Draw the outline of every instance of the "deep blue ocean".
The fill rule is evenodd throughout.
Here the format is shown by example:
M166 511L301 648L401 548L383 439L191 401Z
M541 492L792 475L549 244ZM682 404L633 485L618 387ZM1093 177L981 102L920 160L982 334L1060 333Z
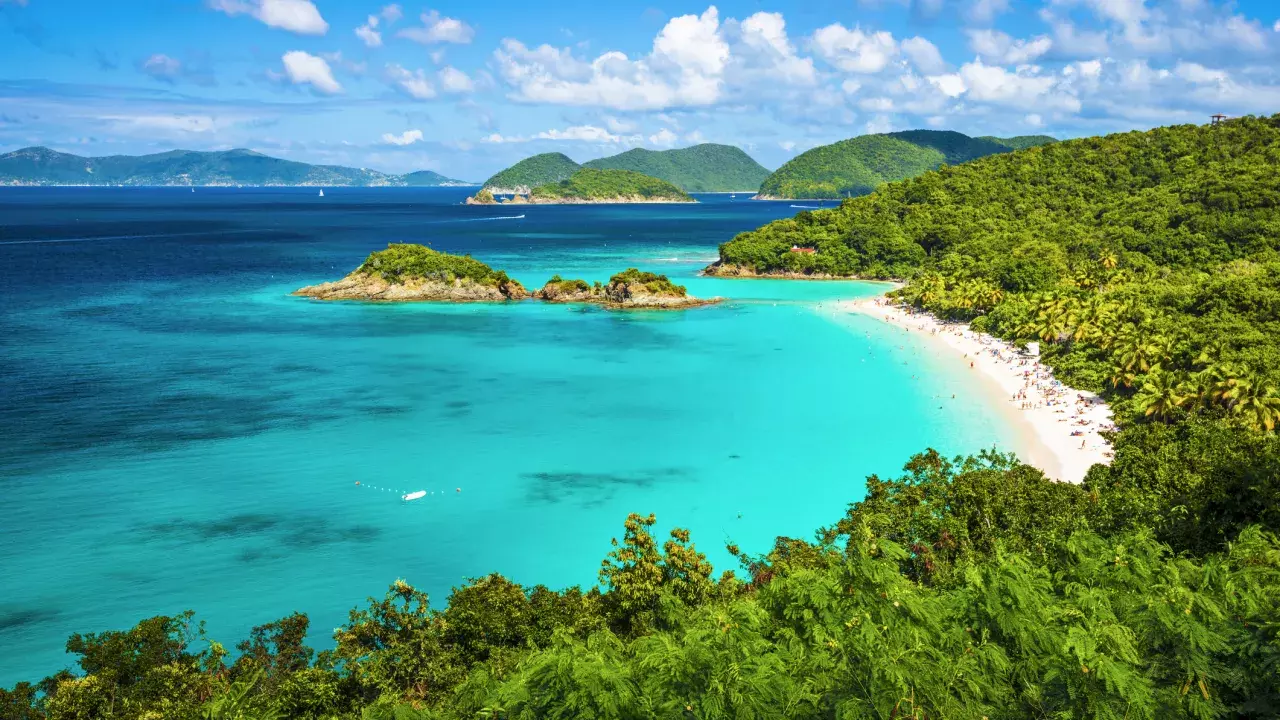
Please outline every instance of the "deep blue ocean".
M326 189L168 189L0 188L0 685L38 679L70 663L62 648L69 633L128 628L141 618L192 609L229 648L254 626L300 610L312 616L311 644L322 648L350 610L400 577L428 590L439 605L463 579L496 571L525 584L589 586L628 512L657 513L659 527L685 526L720 570L735 567L723 546L731 540L753 554L767 551L777 534L809 538L862 496L867 474L895 475L911 454L931 445L951 455L1005 442L1012 431L983 395L897 328L832 310L830 301L884 292L871 283L707 279L695 275L734 234L797 212L791 205L706 194L698 205L465 207L466 189ZM666 273L697 295L730 297L723 305L678 312L622 312L575 306L320 303L288 295L302 285L339 278L388 242L417 242L476 257L536 288L553 274L599 281L629 266ZM400 492L428 490L421 501L402 503Z

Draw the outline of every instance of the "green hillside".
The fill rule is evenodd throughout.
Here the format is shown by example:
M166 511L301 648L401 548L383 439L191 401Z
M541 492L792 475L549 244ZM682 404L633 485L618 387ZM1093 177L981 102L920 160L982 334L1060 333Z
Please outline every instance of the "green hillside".
M957 164L996 153L1008 152L1010 147L988 139L971 137L952 131L913 130L893 133L862 136L811 149L787 162L764 181L760 190L761 196L793 199L832 198L865 195L883 183L906 179L946 164Z
M983 136L978 139L996 143L1014 150L1018 150L1045 145L1058 142L1056 138L1044 135L1029 135L1025 136L1017 136L1006 138L1002 138L991 136Z
M453 179L432 171L422 170L399 176L405 186L414 187L436 187L469 186L477 184Z
M552 152L531 156L494 175L484 182L483 188L491 190L499 190L509 192L519 190L524 191L545 184L558 182L565 180L578 171L580 166L562 153Z
M178 150L142 156L124 156L84 157L55 151L42 147L30 147L0 156L0 184L47 185L129 185L133 186L214 185L390 186L406 184L399 177L367 169L314 165L271 157L246 149L212 152Z
M582 168L565 180L533 187L529 199L537 201L564 201L607 202L617 200L639 200L681 202L693 202L692 198L671 183L633 171L609 169Z
M706 143L686 148L658 151L636 148L617 155L587 162L582 166L591 168L630 170L667 181L687 192L707 192L756 191L770 172L738 147Z

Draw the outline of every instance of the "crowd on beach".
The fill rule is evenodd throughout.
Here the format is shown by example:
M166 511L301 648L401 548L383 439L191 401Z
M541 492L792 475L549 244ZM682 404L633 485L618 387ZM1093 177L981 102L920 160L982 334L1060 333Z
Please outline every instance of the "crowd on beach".
M1109 408L1098 395L1071 389L1055 378L1050 368L1042 363L1034 349L1024 350L994 337L973 331L961 323L947 323L928 314L878 298L874 302L877 315L890 322L901 324L907 332L922 331L944 339L963 354L970 367L984 371L1009 393L1009 401L1014 408L1025 412L1043 441L1057 454L1068 475L1077 480L1093 462L1107 462L1113 455L1109 444L1100 433L1115 430Z

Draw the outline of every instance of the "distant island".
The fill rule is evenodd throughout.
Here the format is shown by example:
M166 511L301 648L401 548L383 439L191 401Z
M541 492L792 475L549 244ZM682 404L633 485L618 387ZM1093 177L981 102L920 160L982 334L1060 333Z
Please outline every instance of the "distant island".
M598 282L593 284L580 279L564 280L558 275L551 278L542 289L534 293L534 297L545 301L557 303L593 303L620 308L640 308L663 309L690 307L718 303L722 298L701 299L688 295L686 288L671 281L664 275L641 271L635 268L631 268L612 276L607 286Z
M0 186L210 186L433 187L470 186L475 184L448 178L431 171L421 171L404 175L391 175L368 169L326 165L315 165L276 158L246 149L212 152L177 150L151 155L87 157L55 151L45 147L29 147L0 156Z
M301 288L294 295L324 300L475 302L490 302L525 299L530 295L519 282L473 258L442 253L419 244L389 244L386 250L373 252L357 269L340 280Z
M835 199L868 194L883 184L915 177L944 164L955 165L986 156L1057 142L1049 136L1026 136L1004 139L992 137L975 138L953 131L912 130L883 134L864 135L808 150L789 161L763 181L757 199Z
M688 295L685 287L674 283L665 276L631 268L612 276L607 285L579 280L564 280L557 274L540 290L531 295L521 283L473 258L443 253L419 244L389 244L386 250L372 252L359 267L340 280L301 288L292 295L320 300L353 300L373 302L500 302L532 298L558 303L590 303L618 309L674 309L718 303L722 298L701 299Z
M474 196L467 199L466 204L477 205L502 203L555 204L638 203L691 203L696 201L682 190L666 181L628 170L581 168L563 180L535 186L525 194L518 193L500 201L490 189L484 187Z
M580 165L560 152L544 153L527 158L485 180L483 188L495 195L528 195L534 187L565 181L582 168L605 170L628 170L665 181L685 192L755 192L770 172L739 148L721 144L705 143L685 148L658 151L636 148L617 155L589 161Z

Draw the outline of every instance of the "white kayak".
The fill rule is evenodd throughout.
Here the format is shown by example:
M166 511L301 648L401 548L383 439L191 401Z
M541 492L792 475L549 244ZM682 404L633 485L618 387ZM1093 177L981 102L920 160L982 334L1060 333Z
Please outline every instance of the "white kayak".
M406 494L402 496L402 500L406 501L410 501L422 498L427 494L425 490L421 490Z

